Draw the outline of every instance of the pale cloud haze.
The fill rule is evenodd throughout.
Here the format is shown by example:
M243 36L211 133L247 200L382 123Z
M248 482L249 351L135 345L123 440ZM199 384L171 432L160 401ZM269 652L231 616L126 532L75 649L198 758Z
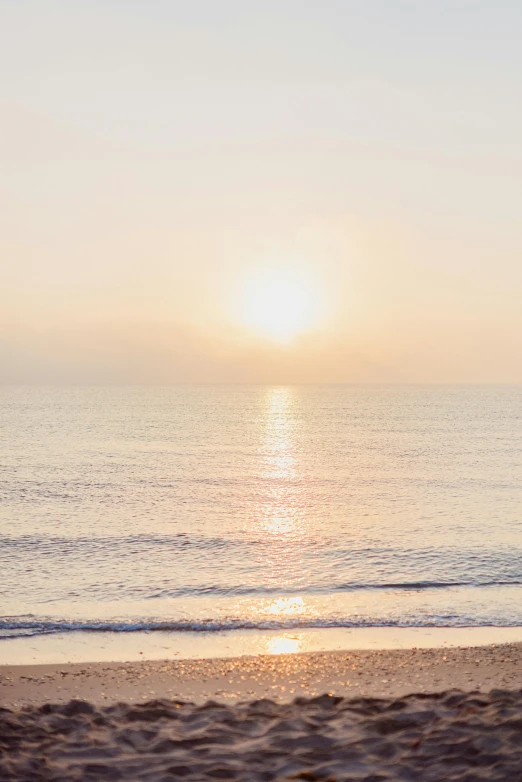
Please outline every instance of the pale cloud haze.
M505 0L376 0L308 2L301 0L84 1L23 0L0 3L0 267L0 382L89 383L252 382L522 382L522 225L520 218L522 171L522 4ZM264 268L291 269L313 292L320 315L281 344L242 319L244 279Z

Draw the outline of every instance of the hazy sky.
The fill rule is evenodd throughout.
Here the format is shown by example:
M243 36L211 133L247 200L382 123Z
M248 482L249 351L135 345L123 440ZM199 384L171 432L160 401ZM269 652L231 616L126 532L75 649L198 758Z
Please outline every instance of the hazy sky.
M121 382L234 381L274 382L522 382L522 2L516 0L51 0L0 0L0 382ZM299 308L302 289L313 314L297 318L295 330L280 341L271 330L270 280L289 288L289 312ZM249 310L265 306L265 311L250 318Z

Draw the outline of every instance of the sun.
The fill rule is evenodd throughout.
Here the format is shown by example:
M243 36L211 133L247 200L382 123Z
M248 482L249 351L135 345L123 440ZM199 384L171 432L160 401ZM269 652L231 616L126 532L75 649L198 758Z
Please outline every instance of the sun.
M320 298L310 279L296 270L279 268L253 270L245 279L239 295L239 311L241 322L263 337L280 342L289 342L298 335L311 329L317 324L320 314Z

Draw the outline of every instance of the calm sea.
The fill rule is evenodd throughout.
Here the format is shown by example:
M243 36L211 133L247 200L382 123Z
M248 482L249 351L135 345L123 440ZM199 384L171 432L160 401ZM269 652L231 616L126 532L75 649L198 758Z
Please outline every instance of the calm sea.
M164 388L0 389L0 637L32 635L79 629L120 630L399 626L522 625L522 387L231 387L217 386Z

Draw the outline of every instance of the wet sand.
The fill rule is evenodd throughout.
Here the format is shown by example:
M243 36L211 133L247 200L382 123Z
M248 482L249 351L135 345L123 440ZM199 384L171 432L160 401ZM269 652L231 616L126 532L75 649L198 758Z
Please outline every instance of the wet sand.
M222 632L178 632L166 631L144 632L91 632L79 631L3 639L0 643L0 668L5 665L59 664L99 662L119 662L175 659L180 660L209 659L293 653L365 650L382 650L422 648L426 649L481 646L522 643L522 627L484 627L459 628L437 627L425 627L309 628L284 631L276 630L237 630Z
M281 779L450 780L522 780L522 644L468 648L333 652L233 658L229 659L0 667L0 779L5 780L127 779L132 780Z

